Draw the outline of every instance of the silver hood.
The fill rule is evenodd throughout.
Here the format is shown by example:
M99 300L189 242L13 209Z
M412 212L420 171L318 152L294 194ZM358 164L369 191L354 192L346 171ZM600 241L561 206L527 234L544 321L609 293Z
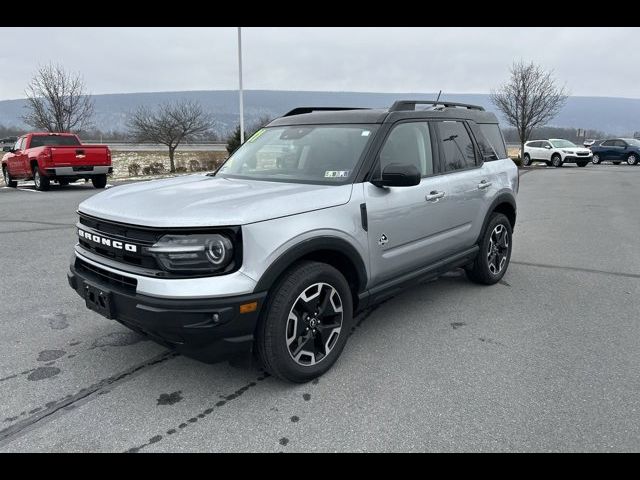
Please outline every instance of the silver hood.
M80 212L100 218L129 224L159 227L188 227L241 225L342 205L349 201L353 184L337 186L288 183L233 179L198 174L175 178L137 183L110 188L82 202L79 207Z

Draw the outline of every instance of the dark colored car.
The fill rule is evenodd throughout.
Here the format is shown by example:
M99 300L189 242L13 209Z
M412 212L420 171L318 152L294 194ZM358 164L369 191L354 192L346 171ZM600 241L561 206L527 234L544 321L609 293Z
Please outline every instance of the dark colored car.
M604 161L610 161L617 165L624 161L631 165L636 165L640 159L640 140L631 138L616 138L605 140L598 144L594 143L590 148L593 153L592 163L598 164Z

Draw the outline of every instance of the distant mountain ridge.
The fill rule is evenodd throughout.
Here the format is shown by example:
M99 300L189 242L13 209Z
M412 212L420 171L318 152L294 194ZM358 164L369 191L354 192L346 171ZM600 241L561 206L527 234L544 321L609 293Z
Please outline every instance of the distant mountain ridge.
M217 119L216 130L221 133L229 132L238 122L238 92L234 90L216 90L212 91L194 91L109 94L94 95L96 115L94 119L95 127L105 132L114 131L125 131L128 115L140 105L152 106L168 101L183 99L196 100ZM387 93L248 90L244 92L245 120L248 124L263 116L277 117L298 106L341 106L386 108L399 99L433 100L438 95L434 93ZM609 97L596 97L574 96L569 98L565 108L549 125L553 126L591 129L618 135L626 135L640 130L640 99ZM7 127L26 127L21 120L26 100L21 99L0 101L0 125ZM488 110L495 111L488 94L453 94L443 93L440 99L482 105Z

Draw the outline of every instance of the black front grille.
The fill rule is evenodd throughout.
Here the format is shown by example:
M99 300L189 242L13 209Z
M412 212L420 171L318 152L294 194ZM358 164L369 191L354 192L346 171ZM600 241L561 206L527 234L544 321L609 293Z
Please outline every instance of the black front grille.
M133 278L118 274L93 265L77 257L75 263L75 268L77 272L86 274L90 278L92 277L98 281L121 288L125 290L135 292L137 287L137 280Z
M589 154L589 152L577 152L577 155L580 156L588 156Z

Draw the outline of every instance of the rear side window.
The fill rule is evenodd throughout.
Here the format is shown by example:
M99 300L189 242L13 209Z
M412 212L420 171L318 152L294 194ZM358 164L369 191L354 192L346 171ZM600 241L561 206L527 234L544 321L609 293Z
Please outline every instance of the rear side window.
M463 122L459 121L439 121L435 123L439 133L440 150L444 171L447 172L465 169L475 167L475 148L470 136Z
M614 146L621 147L625 147L627 145L625 141L621 140L615 140L614 142Z
M498 125L496 124L479 124L479 127L483 135L497 155L499 159L507 158L507 153L505 144L503 136ZM534 147L538 145L536 145L529 145Z
M80 145L80 144L75 136L68 136L46 135L39 135L35 136L32 136L31 141L30 148L34 148L44 146L76 146Z

